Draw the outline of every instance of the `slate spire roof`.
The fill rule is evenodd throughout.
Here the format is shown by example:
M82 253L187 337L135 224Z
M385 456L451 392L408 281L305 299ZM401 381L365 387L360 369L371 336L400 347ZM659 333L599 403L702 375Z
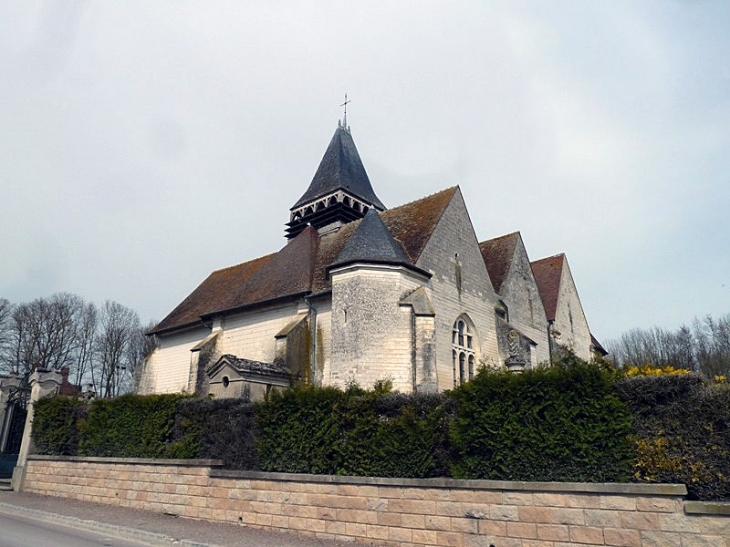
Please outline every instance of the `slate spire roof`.
M369 209L374 208L383 211L385 207L376 195L373 189L349 130L346 124L338 123L338 127L307 190L292 207L290 217L286 230L286 237L290 239L297 236L307 225L319 229L332 227L332 229L362 218Z
M415 269L402 247L394 238L375 209L369 209L344 247L330 267L333 268L357 262L367 263L403 265Z
M386 208L376 195L373 189L349 130L343 124L339 124L312 180L307 190L293 206L292 210L339 190L344 190L381 210Z

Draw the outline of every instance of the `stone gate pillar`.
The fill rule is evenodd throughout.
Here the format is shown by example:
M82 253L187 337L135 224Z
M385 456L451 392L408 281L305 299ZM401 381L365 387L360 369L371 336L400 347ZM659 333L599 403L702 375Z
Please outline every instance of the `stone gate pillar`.
M31 434L34 411L34 403L45 396L58 393L59 388L62 382L62 374L57 371L40 370L33 371L29 379L29 383L31 391L26 420L20 449L17 464L13 473L12 484L14 491L21 491L26 461L29 453L32 453L33 449Z

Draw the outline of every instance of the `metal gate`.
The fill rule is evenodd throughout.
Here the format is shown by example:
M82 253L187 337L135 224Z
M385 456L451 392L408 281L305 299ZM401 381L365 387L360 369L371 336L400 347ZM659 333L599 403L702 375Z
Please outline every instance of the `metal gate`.
M4 422L0 431L2 434L0 440L0 454L19 454L27 413L27 407L30 396L30 387L23 383L11 392L7 403Z

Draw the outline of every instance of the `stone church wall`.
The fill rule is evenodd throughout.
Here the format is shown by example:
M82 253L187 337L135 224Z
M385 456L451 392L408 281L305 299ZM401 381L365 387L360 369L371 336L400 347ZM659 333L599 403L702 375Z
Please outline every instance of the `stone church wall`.
M558 343L572 348L579 357L588 360L592 358L590 348L591 344L590 331L567 261L563 267L557 311L553 330L557 330L561 335L555 339Z
M477 363L482 357L489 359L498 355L494 313L497 298L492 287L464 201L459 190L444 212L422 254L417 265L432 273L429 292L435 311L438 386L440 391L454 388L454 376L452 356L452 333L455 321L462 314L467 314L475 325L478 344L476 350Z
M263 309L259 309L233 316L226 317L221 324L222 330L217 343L217 349L220 354L232 354L240 357L263 362L273 362L276 355L276 343L275 336L295 318L299 312L306 312L307 308L300 303L286 303L288 304Z
M321 385L326 384L325 378L329 378L331 366L332 346L332 305L331 296L327 296L314 301L312 305L316 312L316 340L314 350L315 362L314 381L315 385Z
M420 285L419 281L400 267L365 265L357 265L332 273L332 364L329 375L324 379L325 383L342 387L354 380L363 388L371 388L376 381L391 380L394 389L410 393L413 389L412 348L412 331L411 308L399 306L400 299Z
M177 333L158 337L159 346L148 359L138 391L142 393L174 393L189 390L189 384L191 360L191 349L211 332L204 328L199 328Z
M509 324L538 344L532 347L531 361L533 366L540 363L549 361L550 354L547 331L547 320L545 312L524 246L517 244L516 252L509 275L501 290L502 298L508 307Z

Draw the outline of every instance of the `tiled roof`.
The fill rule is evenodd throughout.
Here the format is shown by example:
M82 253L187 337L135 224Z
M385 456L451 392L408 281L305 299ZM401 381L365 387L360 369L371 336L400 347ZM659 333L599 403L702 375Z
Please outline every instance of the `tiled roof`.
M197 323L206 310L219 308L223 302L227 300L229 295L243 285L264 265L276 256L276 252L250 261L213 272L181 303L149 333L155 333Z
M374 205L381 210L386 208L375 194L349 130L339 125L332 139L307 190L297 202L292 206L292 210L333 192L341 189Z
M502 286L507 277L514 257L516 245L520 237L520 232L515 232L503 236L479 243L480 250L494 288L497 293L501 293Z
M416 264L422 252L450 201L458 191L458 187L454 186L416 201L380 213L381 218L396 240L400 243L413 264Z
M532 270L537 284L539 293L542 299L548 321L554 321L555 319L559 292L563 266L565 262L565 255L562 253L557 255L539 260L531 263Z
M159 333L197 324L205 317L277 299L308 293L317 294L331 289L328 268L338 257L363 220L359 220L343 226L337 231L320 236L315 229L308 227L278 252L235 266L214 272L149 333ZM380 213L381 219L412 264L416 263L446 207L457 191L456 186L422 199Z

